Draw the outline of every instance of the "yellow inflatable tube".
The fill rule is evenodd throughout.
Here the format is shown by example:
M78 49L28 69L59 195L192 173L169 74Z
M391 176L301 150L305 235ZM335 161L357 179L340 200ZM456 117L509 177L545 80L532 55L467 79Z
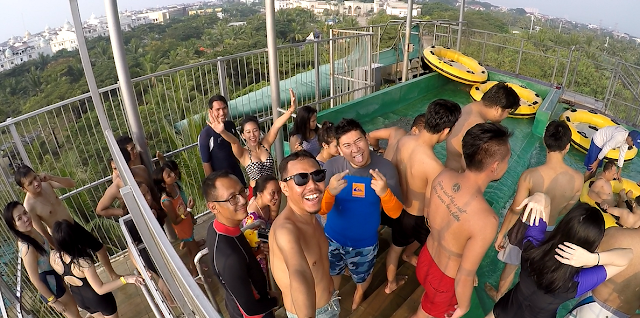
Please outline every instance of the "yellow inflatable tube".
M485 68L479 64L477 60L463 54L458 51L440 46L431 46L423 51L424 57L427 64L436 71L450 79L470 85L484 83L488 78L488 74Z
M560 119L568 123L572 133L572 139L571 143L582 152L587 153L590 145L592 136L599 129L604 127L618 125L618 124L608 117L591 111L576 109L571 109L564 112L560 117ZM637 154L638 150L635 146L634 148L626 152L624 160L627 161L632 160ZM619 155L619 149L610 150L605 157L606 159L617 160Z
M520 106L516 109L509 113L509 117L518 118L530 118L535 117L535 115L542 102L542 98L534 91L514 83L507 83L508 86L514 89L520 98ZM489 81L483 84L476 84L471 89L470 94L474 100L479 101L487 90L499 82L495 81Z

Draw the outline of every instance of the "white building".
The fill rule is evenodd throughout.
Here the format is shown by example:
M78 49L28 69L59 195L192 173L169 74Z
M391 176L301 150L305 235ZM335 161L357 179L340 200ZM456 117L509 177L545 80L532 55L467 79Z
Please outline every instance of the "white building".
M51 43L50 42L52 52L54 53L58 51L63 49L70 50L74 50L78 48L77 40L73 25L68 21L66 21L60 30L56 32L56 34L52 36Z
M28 30L23 38L13 36L8 42L8 46L0 47L0 72L12 68L29 60L36 59L40 54L47 55L51 55L52 53L48 39L40 35L34 37Z
M298 0L275 0L275 9L278 10L298 7L308 9L319 15L323 14L325 10L341 12L346 15L359 16L369 13L376 13L381 10L385 10L387 14L402 16L407 16L408 7L407 3L392 1L385 2L377 0L374 0L374 3L366 3L358 1L346 1L339 3L336 1L332 1L328 2L324 1ZM414 5L412 12L413 17L420 14L420 9L418 6Z

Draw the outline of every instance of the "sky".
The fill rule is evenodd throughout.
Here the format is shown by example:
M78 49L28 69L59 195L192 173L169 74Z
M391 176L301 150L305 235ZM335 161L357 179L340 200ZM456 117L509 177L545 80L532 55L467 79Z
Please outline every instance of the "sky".
M603 27L614 27L618 22L618 30L636 36L640 36L640 20L637 15L640 10L640 1L635 0L515 0L484 0L493 4L512 8L519 7L525 7L538 8L540 13L565 18L584 23L599 24L601 18ZM71 21L69 2L65 0L0 0L2 4L2 10L0 14L0 42L4 41L13 35L23 35L27 29L33 33L41 31L48 25L53 28L61 26L67 20ZM118 6L121 11L129 9L140 9L178 3L181 0L118 0ZM88 19L93 12L98 16L104 15L104 0L78 0L81 13L82 21Z
M617 22L618 31L629 33L634 36L640 36L640 20L637 13L640 9L640 1L634 0L609 0L605 1L601 0L483 0L493 4L512 8L519 7L537 8L540 13L563 18L578 22L599 25L601 19L603 27L614 27Z
M42 31L48 25L52 28L62 26L66 20L72 21L70 6L68 0L0 0L2 9L0 12L0 42L3 42L13 35L24 35L26 30L34 33ZM195 1L167 0L118 0L119 11L148 8L184 2L197 2ZM104 0L78 0L82 21L87 20L93 12L97 16L101 16L105 14Z

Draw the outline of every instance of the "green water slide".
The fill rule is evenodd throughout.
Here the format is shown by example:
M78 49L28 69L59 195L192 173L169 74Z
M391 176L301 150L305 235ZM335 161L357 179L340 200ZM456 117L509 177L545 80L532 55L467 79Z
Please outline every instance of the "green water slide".
M229 112L235 117L243 117L245 115L271 111L271 90L270 85L260 89L229 101ZM315 69L313 69L283 80L279 82L281 101L281 107L288 105L290 102L288 91L291 87L296 93L298 100L315 100L316 87ZM363 45L358 45L350 55L335 62L335 72L339 73L346 69L350 70L358 65L362 66L367 64L366 60L362 61L362 59L367 59L367 48ZM387 66L397 63L403 59L402 45L396 45L392 48L379 52L378 63ZM319 83L321 97L330 95L330 64L324 64L319 67ZM417 57L421 54L421 43L419 35L419 26L415 25L412 29L412 33L410 38L410 42L415 48L409 55L410 60ZM174 124L174 128L179 131L185 126L188 118ZM334 84L339 87L341 81L337 80ZM205 113L196 115L193 119L197 119ZM373 41L378 40L373 37Z

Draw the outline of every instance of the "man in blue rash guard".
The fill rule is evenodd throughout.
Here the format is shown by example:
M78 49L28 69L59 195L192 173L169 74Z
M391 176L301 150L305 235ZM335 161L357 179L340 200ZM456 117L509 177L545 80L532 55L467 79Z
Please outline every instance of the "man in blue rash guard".
M352 306L352 311L362 302L364 293L371 281L371 276L378 248L378 228L380 224L380 207L392 218L397 218L401 213L403 206L399 199L401 193L397 171L391 162L383 157L371 154L365 130L355 119L343 119L334 128L341 156L335 157L327 161L324 167L327 171L327 187L323 197L321 214L327 214L327 222L325 226L325 233L329 242L329 252L330 270L336 290L340 287L341 276L347 267L353 280L357 285Z

